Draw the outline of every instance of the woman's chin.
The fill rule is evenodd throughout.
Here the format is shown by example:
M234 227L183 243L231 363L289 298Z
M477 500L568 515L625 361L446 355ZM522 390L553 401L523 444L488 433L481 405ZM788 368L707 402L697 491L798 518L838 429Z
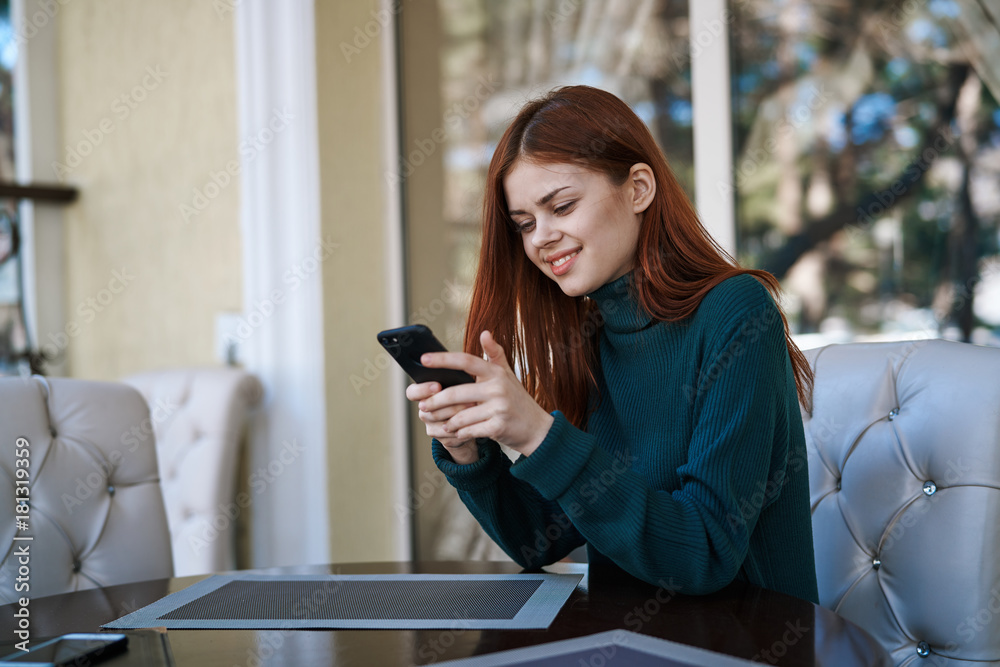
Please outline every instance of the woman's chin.
M548 278L556 283L564 294L571 297L581 297L586 295L600 287L600 285L592 285L592 281L588 281L582 271L575 266L570 268L570 272L564 275L554 275L550 270L542 269L543 274Z
M592 290L576 281L566 280L568 281L562 281L556 280L560 288L567 296L574 297L582 297L594 290Z

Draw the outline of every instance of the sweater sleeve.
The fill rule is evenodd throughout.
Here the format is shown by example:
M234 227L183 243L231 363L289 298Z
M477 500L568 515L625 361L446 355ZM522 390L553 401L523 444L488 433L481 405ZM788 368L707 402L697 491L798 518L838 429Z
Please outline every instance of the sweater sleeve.
M457 490L460 498L486 532L515 562L527 569L534 569L559 560L584 543L584 539L573 525L573 521L556 501L543 498L533 486L512 476L510 472L512 463L494 440L479 438L477 442L480 459L474 463L465 465L456 464L445 447L437 439L433 440L432 452L435 463Z
M762 508L746 501L766 486L768 477L786 462L787 440L782 448L773 444L780 405L786 398L789 368L782 321L774 303L754 309L717 332L706 349L699 384L694 390L683 392L692 403L695 426L689 443L671 443L672 433L656 434L665 446L684 446L689 454L678 472L680 487L671 491L658 490L596 442L596 438L574 427L560 414L536 452L513 466L510 474L536 488L543 498L554 500L574 517L575 526L587 542L632 575L653 583L669 582L670 586L692 595L713 592L734 580L749 550L749 539Z

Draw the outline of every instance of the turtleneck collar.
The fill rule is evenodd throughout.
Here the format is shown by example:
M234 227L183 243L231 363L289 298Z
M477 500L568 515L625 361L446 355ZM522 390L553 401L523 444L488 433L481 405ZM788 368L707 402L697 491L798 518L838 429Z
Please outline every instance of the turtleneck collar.
M643 309L633 293L632 273L630 272L587 295L596 302L604 321L605 326L612 332L621 334L635 332L646 328L654 319Z

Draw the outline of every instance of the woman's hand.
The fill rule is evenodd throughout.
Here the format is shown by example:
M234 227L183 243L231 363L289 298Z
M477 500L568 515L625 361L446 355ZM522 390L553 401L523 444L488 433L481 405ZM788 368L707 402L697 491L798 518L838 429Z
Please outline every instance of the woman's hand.
M440 389L436 382L408 386L406 398L419 401L420 418L427 426L428 435L438 438L454 454L454 449L471 463L478 459L475 438L481 437L490 438L527 456L531 454L543 440L555 419L540 407L524 388L507 363L503 349L486 330L479 337L488 361L465 353L429 353L422 356L421 363L425 366L463 370L476 378L476 382ZM450 438L450 445L443 438Z
M462 465L474 463L478 460L478 448L475 438L462 440L454 437L446 432L444 426L447 418L472 405L453 406L450 411L441 411L442 418L438 420L433 418L421 409L418 413L419 418L425 423L427 435L437 439L446 447L455 462ZM406 390L406 397L412 401L423 401L443 390L438 382L429 382L409 385Z

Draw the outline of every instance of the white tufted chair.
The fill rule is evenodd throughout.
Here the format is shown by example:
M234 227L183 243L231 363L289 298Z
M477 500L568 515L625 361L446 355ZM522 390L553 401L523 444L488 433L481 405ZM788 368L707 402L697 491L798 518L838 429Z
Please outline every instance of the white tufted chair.
M937 340L898 343L850 343L803 351L816 372L812 414L803 413L808 448L815 551L821 603L867 630L891 652L897 665L982 665L1000 662L1000 349Z
M170 577L173 573L168 531L152 441L141 443L128 440L132 429L149 421L149 411L140 393L125 384L38 377L0 377L0 537L3 551L0 563L0 602L7 603L22 597L34 597L134 581ZM27 530L16 529L15 496L22 467L28 470ZM27 582L18 582L19 571L21 565L27 565ZM31 589L16 591L17 583L27 583ZM19 554L27 546L26 560ZM33 540L14 540L29 535Z
M169 369L142 373L122 379L142 392L150 407L168 519L176 577L236 569L236 525L253 501L253 489L242 495L237 495L237 477L240 447L248 414L261 400L264 388L256 377L239 369L227 367ZM153 438L152 433L146 432L138 436Z

